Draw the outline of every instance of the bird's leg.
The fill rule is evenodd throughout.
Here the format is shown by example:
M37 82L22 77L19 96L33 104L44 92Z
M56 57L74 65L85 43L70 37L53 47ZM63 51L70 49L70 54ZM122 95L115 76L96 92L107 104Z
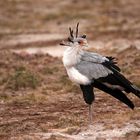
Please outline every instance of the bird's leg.
M93 104L89 104L89 125L92 125L93 118L92 105Z

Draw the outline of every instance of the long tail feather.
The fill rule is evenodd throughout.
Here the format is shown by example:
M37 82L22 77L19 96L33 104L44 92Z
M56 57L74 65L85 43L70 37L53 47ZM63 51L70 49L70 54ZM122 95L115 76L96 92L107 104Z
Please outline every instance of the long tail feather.
M121 74L116 72L115 75L118 80L124 85L126 89L133 93L138 97L140 98L140 89L134 85L122 75Z
M131 85L132 89L132 93L133 93L138 97L140 98L140 90L137 86L133 85Z
M132 109L134 109L134 105L130 99L128 99L126 95L121 91L117 89L112 89L101 83L97 81L95 81L94 84L95 87L111 95L116 98L120 101L122 102Z

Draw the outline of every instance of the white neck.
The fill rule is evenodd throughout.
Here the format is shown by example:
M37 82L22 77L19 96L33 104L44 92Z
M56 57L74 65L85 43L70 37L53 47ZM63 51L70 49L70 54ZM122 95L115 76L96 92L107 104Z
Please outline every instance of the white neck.
M78 63L78 62L80 59L80 55L82 52L82 50L78 47L69 47L64 51L63 58L63 63L66 68L72 67L73 66Z

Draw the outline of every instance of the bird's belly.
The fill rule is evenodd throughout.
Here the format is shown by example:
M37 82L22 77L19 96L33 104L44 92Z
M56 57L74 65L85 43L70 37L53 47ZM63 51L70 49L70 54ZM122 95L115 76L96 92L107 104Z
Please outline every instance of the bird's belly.
M78 84L86 85L90 83L91 81L85 76L81 74L78 70L73 67L68 69L67 68L67 73L71 81L72 81Z

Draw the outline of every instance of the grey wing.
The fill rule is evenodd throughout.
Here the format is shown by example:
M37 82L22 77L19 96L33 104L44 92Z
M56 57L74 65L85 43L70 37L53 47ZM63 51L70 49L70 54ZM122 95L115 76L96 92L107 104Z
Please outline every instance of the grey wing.
M81 60L75 67L79 72L87 77L92 80L93 79L97 79L101 77L105 77L112 73L113 73L113 72L104 66L100 63L95 63L88 61L83 61Z
M113 70L119 71L120 72L121 71L119 67L116 65L118 63L116 62L114 57L107 57L109 56L105 57L97 53L90 52L84 51L83 52L81 56L81 61L85 61L95 63L104 65L104 66L112 71Z
M95 63L102 63L109 60L108 59L108 58L102 56L102 55L96 53L84 51L83 52L81 56L81 60Z

